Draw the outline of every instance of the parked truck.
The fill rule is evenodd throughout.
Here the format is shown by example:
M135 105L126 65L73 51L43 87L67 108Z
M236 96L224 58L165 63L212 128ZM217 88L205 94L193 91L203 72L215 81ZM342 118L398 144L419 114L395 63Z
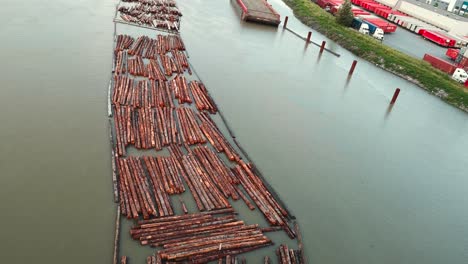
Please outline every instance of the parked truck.
M432 30L420 30L419 33L424 39L427 39L441 46L448 47L454 47L456 46L457 42L456 40L447 36L441 32L436 31Z
M468 80L468 75L464 68L456 64L447 61L429 54L425 54L423 58L423 60L428 62L434 67L450 75L452 79L458 82L463 84L464 83Z
M359 31L360 33L369 35L381 41L383 41L384 37L384 31L380 28L373 24L361 18L356 18L356 16L353 20L352 24L352 28L353 28Z

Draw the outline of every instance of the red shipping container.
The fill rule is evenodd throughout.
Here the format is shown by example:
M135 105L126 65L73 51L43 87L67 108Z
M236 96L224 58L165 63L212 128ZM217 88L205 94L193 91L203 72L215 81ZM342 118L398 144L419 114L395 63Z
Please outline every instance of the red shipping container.
M370 13L364 10L352 10L352 11L354 15L355 16L366 15L370 15Z
M449 48L448 50L447 48L446 55L446 56L450 58L451 60L455 60L457 57L459 53L459 50L457 49L453 49Z
M425 54L423 60L428 62L434 67L440 70L449 74L450 75L452 75L457 67L456 65L439 58L431 55L429 54Z
M397 27L397 26L393 24L379 18L365 18L365 20L381 28L384 32L385 33L391 33L396 31Z
M446 47L454 47L456 44L456 40L452 39L449 37L439 32L430 30L422 30L418 33L420 34L424 37L423 38L427 39L439 45Z
M355 4L360 6L363 4L361 3L370 2L374 2L374 0L356 0L355 3Z
M374 13L379 16L386 18L387 18L391 11L392 10L388 7L384 6L380 7L379 7L375 9Z
M378 8L380 8L384 6L378 3L366 3L366 9L372 12L376 12L374 11Z

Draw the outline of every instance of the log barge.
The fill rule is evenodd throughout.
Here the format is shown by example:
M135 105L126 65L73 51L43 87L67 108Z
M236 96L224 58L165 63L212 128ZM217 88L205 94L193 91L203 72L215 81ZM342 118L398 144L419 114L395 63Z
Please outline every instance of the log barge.
M270 25L277 26L281 23L280 16L266 0L235 0L236 5L240 8L242 20L247 21Z
M109 93L113 174L113 183L119 215L135 223L129 232L131 237L143 246L155 247L155 254L147 257L147 264L188 262L203 263L214 261L236 264L246 263L246 259L238 255L275 244L268 236L270 232L281 232L297 245L297 232L293 227L292 216L252 163L246 160L247 156L234 138L227 137L214 118L221 113L206 87L192 70L184 44L180 35L167 33L162 34L133 36L120 34L115 36L111 83ZM237 213L233 206L242 202L252 212L263 215L268 225L264 226L254 223L247 223L237 217ZM302 242L296 251L282 245L278 252L289 263L304 263ZM133 4L144 5L137 10L147 10L153 5L160 9L168 5L175 8L175 2L162 0L127 0ZM116 236L114 262L127 263L127 256L119 256L118 243L120 224L116 224ZM185 200L193 198L194 208L188 208L181 195L187 192ZM140 153L136 156L135 152L150 151L157 154ZM125 230L120 234L129 234Z

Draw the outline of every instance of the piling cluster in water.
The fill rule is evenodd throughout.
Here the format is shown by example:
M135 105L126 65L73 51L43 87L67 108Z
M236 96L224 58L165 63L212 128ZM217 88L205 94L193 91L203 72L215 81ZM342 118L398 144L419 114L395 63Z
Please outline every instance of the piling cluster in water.
M113 161L115 194L119 204L119 212L124 216L137 222L130 232L131 236L142 244L162 248L147 258L147 264L189 261L196 263L205 263L215 260L231 264L239 261L236 255L274 244L264 233L283 231L293 240L299 232L291 228L290 214L266 184L253 164L244 161L240 147L231 144L212 117L220 113L204 84L193 75L183 41L178 35L140 36L136 38L126 35L117 35L115 39L113 74L109 96L113 118L112 123ZM251 210L259 209L270 226L248 225L235 217L236 212L232 207L234 201L242 201ZM189 212L180 195L179 200L183 214L177 216L173 197L186 192L188 189L198 212ZM150 150L158 152L158 156L129 154L129 147L138 150ZM138 4L148 6L159 1L143 0ZM156 7L175 7L168 0ZM297 258L297 262L287 263L304 263L303 258ZM121 262L126 263L128 258L122 257Z
M140 25L146 25L146 26L174 31L178 31L180 27L180 19L182 15L176 5L175 1L167 0L123 0L123 2L130 3L130 6L123 6L119 7L120 16L124 21Z

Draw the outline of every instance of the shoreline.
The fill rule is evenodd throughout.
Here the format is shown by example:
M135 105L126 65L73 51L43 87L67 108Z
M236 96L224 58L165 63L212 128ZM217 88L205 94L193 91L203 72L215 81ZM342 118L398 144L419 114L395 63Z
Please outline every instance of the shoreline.
M346 28L336 23L335 17L325 11L313 2L309 0L282 0L290 8L291 8L295 17L304 24L310 27L324 35L355 55L373 64L379 68L391 73L427 91L427 92L440 98L447 103L465 112L468 112L468 89L465 89L444 73L435 69L431 65L385 45L367 36L365 36L350 28Z

